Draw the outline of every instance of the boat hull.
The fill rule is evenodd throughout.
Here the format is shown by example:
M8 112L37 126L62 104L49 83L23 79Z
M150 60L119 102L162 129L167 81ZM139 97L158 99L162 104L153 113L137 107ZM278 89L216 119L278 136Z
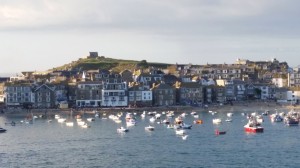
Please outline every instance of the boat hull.
M8 130L2 128L0 128L0 133L4 133Z
M265 131L264 130L264 128L260 127L244 127L245 132L253 133L257 133Z

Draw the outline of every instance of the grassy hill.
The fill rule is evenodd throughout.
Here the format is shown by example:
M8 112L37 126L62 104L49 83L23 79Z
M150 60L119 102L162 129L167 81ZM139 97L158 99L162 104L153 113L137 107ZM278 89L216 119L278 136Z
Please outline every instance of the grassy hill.
M146 68L151 67L162 68L166 68L171 64L159 63L149 63L145 60L140 61L132 60L126 60L118 59L108 58L101 56L102 57L92 58L81 58L68 64L66 64L62 66L51 69L54 70L89 70L104 69L111 70L116 72L120 72L126 69L131 70L138 68Z

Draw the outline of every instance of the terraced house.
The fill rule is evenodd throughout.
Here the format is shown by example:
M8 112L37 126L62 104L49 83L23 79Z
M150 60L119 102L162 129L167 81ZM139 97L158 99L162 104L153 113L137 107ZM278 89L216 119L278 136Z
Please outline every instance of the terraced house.
M196 82L177 82L175 85L175 86L177 90L177 99L178 103L185 105L201 105L203 102L203 92L202 85Z
M101 106L102 96L101 92L103 87L103 85L101 82L95 81L86 81L88 82L83 81L77 83L77 87L75 91L76 98L76 106L79 107L99 107Z
M27 83L15 83L17 84L10 83L6 83L4 87L4 92L6 99L6 106L11 107L16 107L21 106L25 103L33 103L32 98L32 91L31 84Z
M55 107L55 89L52 85L42 84L43 85L36 86L34 87L32 95L32 102L34 103L34 107L41 108L51 108Z
M105 74L99 75L99 81L101 81L103 85L102 92L101 90L101 95L102 99L101 106L106 107L121 107L128 106L128 97L127 93L128 89L128 84L125 82L123 80L120 74L116 73L108 73L110 74Z
M158 106L168 106L175 105L176 103L176 93L175 88L172 87L166 84L162 83L155 85L154 83L153 86L151 89L153 93L153 105Z

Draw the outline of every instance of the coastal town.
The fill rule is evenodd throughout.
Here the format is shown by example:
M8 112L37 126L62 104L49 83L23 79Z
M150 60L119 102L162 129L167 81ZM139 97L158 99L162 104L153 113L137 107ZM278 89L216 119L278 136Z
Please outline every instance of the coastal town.
M300 67L289 67L286 62L281 62L275 58L268 61L255 61L239 59L230 64L210 64L208 63L204 65L180 64L169 65L165 68L146 66L147 61L143 60L144 66L137 66L133 69L126 69L119 72L106 69L99 67L92 69L74 69L54 70L45 72L29 71L13 76L0 78L0 99L1 109L19 108L32 109L36 108L41 109L56 108L60 109L77 108L116 108L163 107L181 106L206 107L212 104L222 105L256 101L263 101L295 106L299 103L300 97ZM96 59L100 58L97 52L90 52L90 55L83 59Z

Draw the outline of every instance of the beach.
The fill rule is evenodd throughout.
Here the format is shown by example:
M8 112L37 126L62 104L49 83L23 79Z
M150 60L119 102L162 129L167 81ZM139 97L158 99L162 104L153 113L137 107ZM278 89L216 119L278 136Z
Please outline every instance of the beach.
M224 105L216 104L210 104L206 106L202 107L185 106L151 107L127 108L129 107L119 108L116 107L112 108L85 108L69 109L71 108L65 109L3 109L2 115L13 116L26 116L29 114L38 115L53 116L56 114L70 114L71 111L74 115L81 114L79 115L86 114L94 114L95 112L104 113L127 112L132 112L141 113L145 111L155 111L159 112L166 111L173 111L176 113L196 111L197 112L205 111L228 112L238 111L239 112L262 112L267 110L271 112L291 111L292 110L296 111L300 109L299 105L295 106L287 104L281 104L274 102L268 102L250 101L248 102L233 102L231 106L231 104Z

